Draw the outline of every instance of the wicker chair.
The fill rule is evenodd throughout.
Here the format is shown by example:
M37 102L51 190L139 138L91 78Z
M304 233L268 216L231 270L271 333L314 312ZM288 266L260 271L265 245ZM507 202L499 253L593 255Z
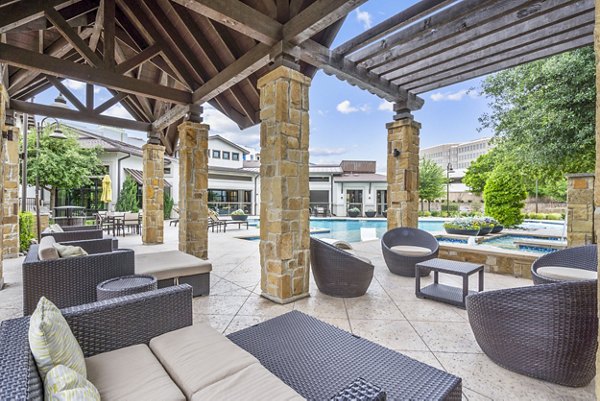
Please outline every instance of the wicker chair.
M335 297L348 298L361 296L365 294L373 278L374 266L369 262L327 243L312 237L310 239L310 254L312 271L318 288L322 293Z
M560 282L561 281L540 275L536 272L538 268L546 266L560 266L570 268L575 268L593 271L597 271L598 260L597 251L597 245L588 245L585 246L570 248L544 255L539 258L532 264L531 271L534 284L543 284Z
M478 344L487 356L500 366L515 372L528 376L567 386L577 387L586 385L595 377L595 369L598 331L597 308L597 283L593 280L587 281L571 281L478 293L467 297L467 308L469 321Z
M192 303L191 286L182 285L64 309L62 311L81 347L85 357L137 344L148 344L151 339L162 334L188 326L192 324ZM23 317L2 322L0 329L0 400L44 400L43 385L31 353L28 339L29 317Z
M437 257L439 250L439 244L435 237L426 231L414 228L401 227L387 231L381 239L382 251L388 269L395 274L408 277L415 277L415 264ZM390 249L398 245L409 246L416 246L432 250L429 254L416 256L403 255ZM425 276L429 275L430 271L425 269L421 269L421 276Z
M40 237L53 236L57 242L75 241L97 239L103 239L103 233L101 229L94 225L95 226L69 226L61 227L63 230L63 232L42 232Z
M23 312L25 316L31 314L35 308L40 297L45 296L60 308L88 303L96 301L96 285L105 280L116 277L134 274L134 250L122 249L113 251L113 238L88 241L63 242L64 244L80 246L88 252L87 256L41 261L38 257L38 245L32 245L23 263L22 269L23 281Z

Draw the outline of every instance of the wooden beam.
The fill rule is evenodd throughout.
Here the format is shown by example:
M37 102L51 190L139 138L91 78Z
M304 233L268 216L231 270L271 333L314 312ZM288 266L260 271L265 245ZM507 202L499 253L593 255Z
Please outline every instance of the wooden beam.
M283 23L287 22L290 18L290 1L288 0L276 0L277 14L277 21L281 23Z
M86 108L89 112L90 111L94 109L94 85L88 83L87 85L86 83Z
M109 116L99 115L86 112L39 104L27 102L11 99L11 109L24 113L42 115L57 118L76 121L93 124L97 124L121 128L147 132L151 129L151 124Z
M95 84L138 95L178 103L191 104L191 93L146 82L131 78L100 68L93 68L80 64L58 59L9 45L0 43L0 62L4 62L14 66L34 70L55 76L70 78L84 82Z
M79 0L29 0L25 2L21 1L14 3L2 8L2 12L0 14L0 33L4 33L28 23L44 16L45 7L60 9L77 2Z
M124 74L134 69L143 63L151 59L161 52L159 44L154 43L134 56L125 61L118 64L115 70L117 73Z
M333 50L333 54L337 57L344 56L368 45L390 33L416 21L424 16L432 13L458 0L424 0L418 2L412 6L405 9L364 32L354 37Z
M103 21L104 29L103 38L104 62L105 68L114 69L115 61L115 0L104 0L104 17Z
M99 6L97 10L92 34L89 41L89 46L92 51L95 52L99 43L102 31L102 28L104 24L103 19L104 21L104 0L100 0Z
M87 62L89 64L93 66L99 66L101 62L100 58L95 54L81 38L75 30L69 26L68 22L64 19L60 13L53 8L47 7L45 10L45 14L49 21L52 22L57 29L61 34L84 58Z
M47 75L46 78L54 87L58 89L60 93L64 95L77 109L81 111L85 110L85 107L73 93L69 89L65 87L59 79L50 75Z
M104 112L116 104L125 99L125 98L130 95L121 92L114 96L97 107L93 110L94 115L95 114L100 114Z
M185 116L189 110L189 105L177 105L166 111L165 113L152 123L152 131L160 131L167 127L177 120Z

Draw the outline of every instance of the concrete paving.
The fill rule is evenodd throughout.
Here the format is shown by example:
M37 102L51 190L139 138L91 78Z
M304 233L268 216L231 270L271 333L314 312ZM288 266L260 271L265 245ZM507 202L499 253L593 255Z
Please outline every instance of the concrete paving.
M210 296L195 298L193 302L194 322L205 321L225 334L233 332L295 309L302 311L341 328L461 377L463 381L463 400L595 400L594 383L579 389L560 386L519 375L496 365L482 352L475 340L469 325L466 310L428 300L422 300L415 297L414 279L397 276L389 272L383 260L379 240L353 244L358 254L371 259L375 266L375 277L366 295L356 299L340 299L327 296L319 292L311 280L310 297L287 305L274 304L260 296L260 274L258 241L243 240L236 237L258 235L258 229L239 229L229 227L227 233L209 233L209 257L213 264ZM6 287L0 293L0 321L22 315L21 265L23 258L4 260ZM177 249L177 228L165 223L165 244L152 246L141 245L141 236L129 235L119 238L120 248L131 248L140 253ZM501 275L485 273L485 290L533 285L530 280ZM460 278L441 275L441 282L460 286ZM430 277L423 280L423 285L432 281ZM474 276L471 288L477 288Z

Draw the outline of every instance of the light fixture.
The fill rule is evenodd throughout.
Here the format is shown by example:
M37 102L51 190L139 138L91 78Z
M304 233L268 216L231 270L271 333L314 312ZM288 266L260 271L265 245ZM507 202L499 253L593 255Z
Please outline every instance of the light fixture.
M61 139L67 139L62 130L61 130L59 125L57 125L55 129L53 131L49 136L50 138Z
M5 125L9 127L14 127L15 123L15 119L13 110L8 109L6 110L5 121Z
M57 107L64 108L68 108L67 102L63 95L59 93L59 95L55 98L54 102L54 106Z
M401 153L399 149L395 148L393 151L393 156L395 157L399 157Z

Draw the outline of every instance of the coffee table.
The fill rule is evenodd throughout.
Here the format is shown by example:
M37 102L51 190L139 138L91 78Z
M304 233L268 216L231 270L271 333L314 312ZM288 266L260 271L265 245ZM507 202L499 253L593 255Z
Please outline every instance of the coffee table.
M138 274L113 278L99 283L96 288L97 296L98 301L110 299L117 297L134 294L157 289L157 280L154 276L148 275L140 275Z
M478 292L483 291L484 283L484 264L479 264L435 258L416 264L416 296L419 298L426 298L458 306L464 309L466 308L465 300L467 295L475 293L475 291L469 291L469 276L475 273L479 273ZM439 273L461 276L463 280L462 288L459 288L439 283ZM434 272L434 283L422 289L420 284L421 278L419 273L423 268Z

